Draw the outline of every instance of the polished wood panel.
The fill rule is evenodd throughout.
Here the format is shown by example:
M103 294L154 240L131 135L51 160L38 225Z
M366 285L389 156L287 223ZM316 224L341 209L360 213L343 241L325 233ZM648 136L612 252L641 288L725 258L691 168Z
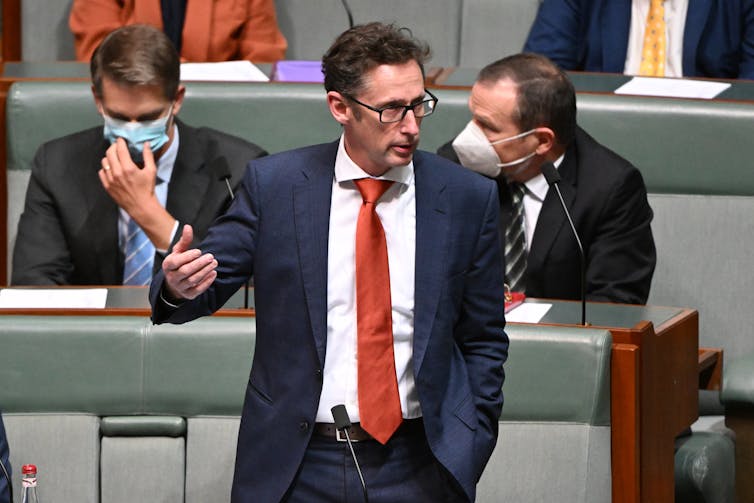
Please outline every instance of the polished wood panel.
M19 61L21 57L21 0L2 0L2 61Z
M640 363L640 348L634 344L614 343L612 349L611 372L611 439L612 501L640 503L640 427L640 383L638 370Z

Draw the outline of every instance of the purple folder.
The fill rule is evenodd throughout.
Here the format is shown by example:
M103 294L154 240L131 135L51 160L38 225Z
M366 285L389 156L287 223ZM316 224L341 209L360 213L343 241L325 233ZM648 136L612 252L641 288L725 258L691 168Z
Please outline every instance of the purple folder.
M307 60L282 60L276 62L272 80L282 82L310 82L321 83L325 80L321 70L321 61Z

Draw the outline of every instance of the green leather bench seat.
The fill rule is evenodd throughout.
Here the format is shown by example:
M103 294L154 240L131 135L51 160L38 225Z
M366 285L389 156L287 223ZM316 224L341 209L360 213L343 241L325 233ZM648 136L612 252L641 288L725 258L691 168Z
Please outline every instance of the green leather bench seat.
M9 437L12 466L33 462L38 465L46 494L55 495L56 501L98 502L167 501L207 502L229 500L240 411L252 358L255 324L253 318L210 317L179 326L154 326L143 317L91 316L4 316L0 334L4 349L0 354L0 403ZM511 351L505 387L506 407L500 423L500 441L479 488L479 502L499 503L506 494L513 501L549 501L590 502L609 501L610 477L609 373L611 336L606 330L510 325Z

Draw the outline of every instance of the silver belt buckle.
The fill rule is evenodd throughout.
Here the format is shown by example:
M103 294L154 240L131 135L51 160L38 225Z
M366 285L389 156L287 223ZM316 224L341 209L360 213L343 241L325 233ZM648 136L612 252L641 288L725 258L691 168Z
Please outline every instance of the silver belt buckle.
M347 442L347 440L345 434L342 434L341 430L336 428L336 441L341 442ZM351 442L360 442L360 440L352 439L351 438Z

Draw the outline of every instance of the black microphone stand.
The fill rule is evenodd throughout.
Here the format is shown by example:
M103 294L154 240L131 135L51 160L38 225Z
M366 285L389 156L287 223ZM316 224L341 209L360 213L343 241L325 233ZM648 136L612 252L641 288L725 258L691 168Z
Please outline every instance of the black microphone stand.
M586 270L585 255L582 244L569 212L563 198L559 188L560 176L552 163L546 163L541 166L541 170L548 184L555 189L562 208L568 221L577 244L579 252L580 264L580 288L581 310L581 325L586 326Z

